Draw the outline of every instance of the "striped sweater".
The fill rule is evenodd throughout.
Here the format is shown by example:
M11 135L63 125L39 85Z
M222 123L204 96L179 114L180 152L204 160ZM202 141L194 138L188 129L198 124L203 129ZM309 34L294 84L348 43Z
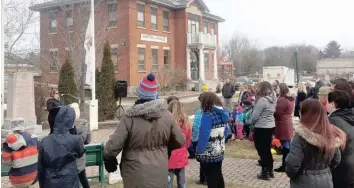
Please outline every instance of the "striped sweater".
M2 151L2 155L3 163L10 166L11 168L9 173L9 177L10 181L14 187L23 187L30 186L35 180L37 176L37 172L38 152L37 145L38 141L37 138L32 138L31 133L27 132L23 132L21 131L7 136L6 141L3 145Z

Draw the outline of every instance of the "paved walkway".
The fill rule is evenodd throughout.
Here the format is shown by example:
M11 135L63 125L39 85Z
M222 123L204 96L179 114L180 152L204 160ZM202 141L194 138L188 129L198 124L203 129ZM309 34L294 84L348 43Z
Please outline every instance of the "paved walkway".
M273 188L284 188L289 187L289 179L283 174L276 173L274 179L270 181L261 181L256 178L256 174L260 172L260 167L256 165L256 161L252 160L232 158L226 158L223 163L223 172L225 181L239 185L244 185L252 187ZM109 135L114 132L114 129L100 129L102 130L92 132L92 139L94 143L106 142L109 138ZM195 179L197 180L199 176L199 164L194 160L190 160L190 164L186 169L186 174L188 178ZM98 168L94 167L87 167L87 174L90 176L98 174ZM11 187L7 177L1 177L1 187L6 188ZM32 186L36 188L39 186L38 185ZM280 165L277 162L275 165L276 166Z

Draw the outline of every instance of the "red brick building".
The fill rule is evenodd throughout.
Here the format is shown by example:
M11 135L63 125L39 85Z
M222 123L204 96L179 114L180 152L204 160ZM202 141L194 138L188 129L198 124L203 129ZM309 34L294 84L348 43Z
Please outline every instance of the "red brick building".
M225 20L212 14L202 0L95 0L95 30L96 52L96 64L99 68L102 57L102 52L105 41L110 41L112 58L115 67L116 79L127 80L130 86L137 86L142 76L149 72L157 72L179 68L185 69L187 78L193 81L206 80L212 80L217 78L217 71L218 23ZM46 3L34 5L29 9L40 12L40 51L43 81L54 84L58 84L60 65L64 63L67 55L71 54L79 78L82 72L85 54L84 45L85 34L89 17L90 0L55 0Z

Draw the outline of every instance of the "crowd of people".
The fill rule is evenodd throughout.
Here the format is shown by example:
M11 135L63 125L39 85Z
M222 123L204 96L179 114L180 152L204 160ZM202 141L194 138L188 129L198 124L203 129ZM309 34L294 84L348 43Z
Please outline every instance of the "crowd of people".
M238 101L234 101L235 88L228 79L222 90L224 105L216 94L211 92L202 92L198 98L200 105L191 124L181 101L175 95L166 99L158 99L158 83L153 74L147 74L141 81L137 89L137 100L134 105L126 110L115 130L110 136L104 148L104 159L105 169L110 173L120 170L125 188L173 188L175 176L178 188L186 188L185 168L189 165L189 159L196 159L200 165L200 175L197 184L203 184L211 188L225 188L222 167L226 141L248 139L253 141L259 157L258 163L261 167L261 172L255 176L262 180L269 180L275 177L274 171L287 174L292 188L302 187L325 188L354 188L354 88L352 83L340 78L334 80L328 85L317 78L315 83L297 84L297 93L292 93L286 84L277 82L271 83L264 81L255 86L249 85L242 89ZM53 90L47 104L49 114L50 134L39 141L28 132L18 128L8 136L3 146L2 157L4 163L10 164L12 168L9 173L10 182L16 187L28 187L38 182L41 188L71 187L76 188L80 186L86 188L90 187L86 177L84 145L91 143L91 135L87 121L80 118L79 104L64 105L59 99L58 90ZM271 149L274 139L278 140L282 155L282 165L275 169ZM299 123L293 123L293 116L299 118ZM117 155L122 152L121 162L117 160Z

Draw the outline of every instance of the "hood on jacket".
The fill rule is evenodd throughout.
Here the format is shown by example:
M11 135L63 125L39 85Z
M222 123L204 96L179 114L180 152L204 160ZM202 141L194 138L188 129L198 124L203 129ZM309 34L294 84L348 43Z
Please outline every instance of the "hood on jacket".
M159 100L154 100L141 104L137 104L133 106L125 111L125 114L130 117L143 116L144 116L145 119L151 119L161 117L162 112L165 110L167 110L167 103L165 99L157 99Z
M350 125L354 126L354 108L350 108L352 109L340 109L336 110L330 114L330 117L338 117L344 120L350 124Z
M263 97L268 100L267 101L273 104L276 100L274 97L268 96Z
M300 123L294 125L294 131L302 138L312 145L316 146L320 146L320 142L326 139L321 135L313 132L301 124ZM346 141L341 139L337 137L335 140L335 142L330 145L330 148L336 148L342 146Z
M226 122L229 120L229 111L226 110L221 107L215 106L214 106L212 110L214 112L220 115L221 115L223 121Z
M283 97L289 100L290 101L294 101L296 98L296 96L289 93L289 94L285 96L280 96Z
M53 133L62 134L66 133L67 132L73 127L75 119L75 113L73 108L66 106L62 106L64 107L61 107L57 115L56 115L54 124L53 129L54 129Z

